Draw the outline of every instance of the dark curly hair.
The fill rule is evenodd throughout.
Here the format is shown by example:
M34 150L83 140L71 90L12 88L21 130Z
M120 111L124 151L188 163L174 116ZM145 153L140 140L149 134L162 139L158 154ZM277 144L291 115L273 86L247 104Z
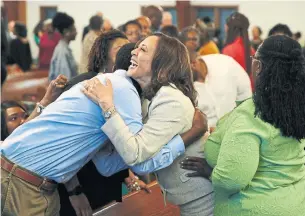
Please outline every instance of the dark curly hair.
M4 141L9 135L7 127L7 124L5 116L6 116L6 110L13 107L19 107L26 112L27 112L27 109L22 104L15 101L5 101L1 103L1 141Z
M279 23L280 24L278 24L271 28L268 34L268 37L273 36L271 35L281 34L291 37L292 37L293 34L292 33L288 25Z
M24 37L23 38L27 37L27 30L26 26L22 23L18 22L16 22L14 28L16 35L20 37Z
M290 137L300 140L305 138L305 61L300 44L289 37L282 35L268 37L259 48L256 54L256 58L260 61L262 66L261 71L257 76L255 87L255 92L253 96L253 100L255 105L255 115L267 122L280 129L283 136Z
M90 51L89 55L89 59L87 68L89 72L94 72L99 73L106 65L108 61L108 53L111 46L111 42L118 38L120 38L127 39L126 35L122 32L118 30L112 30L107 32L103 32L95 41Z
M66 13L58 12L55 16L52 21L52 26L56 29L62 34L63 34L64 30L70 28L74 23L74 19Z
M152 76L150 85L143 89L143 96L150 100L155 96L162 86L168 86L173 83L183 94L189 98L195 107L197 103L196 101L197 93L193 84L193 79L188 51L184 44L177 39L166 35L162 33L155 33L150 36L156 36L159 38L157 46L156 51L153 58L151 68L152 72Z

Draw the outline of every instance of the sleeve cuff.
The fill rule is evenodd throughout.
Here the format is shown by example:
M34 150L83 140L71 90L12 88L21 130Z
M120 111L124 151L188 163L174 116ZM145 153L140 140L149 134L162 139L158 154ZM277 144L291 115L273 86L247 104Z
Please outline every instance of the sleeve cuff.
M107 121L105 123L101 128L102 131L107 135L110 140L113 138L114 138L118 131L119 131L126 126L125 123L119 114L117 112L117 114L113 116Z
M172 153L174 159L185 153L185 146L183 141L180 135L176 135L167 145L167 146L170 150Z

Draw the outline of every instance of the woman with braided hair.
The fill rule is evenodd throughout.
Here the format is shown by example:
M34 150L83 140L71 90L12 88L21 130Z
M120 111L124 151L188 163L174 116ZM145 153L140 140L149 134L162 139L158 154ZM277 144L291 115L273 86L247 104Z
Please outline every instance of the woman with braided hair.
M252 70L256 78L253 99L246 100L233 111L218 122L216 130L211 134L205 145L205 159L201 158L189 157L183 161L183 168L195 170L196 175L211 179L215 193L215 205L214 216L302 216L305 212L305 154L304 150L305 144L305 61L301 48L298 42L284 35L278 35L267 38L258 49L252 61Z
M251 74L251 61L250 56L253 56L255 52L251 45L249 38L248 31L249 25L249 21L247 17L241 13L235 12L228 17L226 21L225 29L226 33L226 39L225 46L222 51L223 54L230 56L234 59L243 67L250 77L253 88L253 84Z

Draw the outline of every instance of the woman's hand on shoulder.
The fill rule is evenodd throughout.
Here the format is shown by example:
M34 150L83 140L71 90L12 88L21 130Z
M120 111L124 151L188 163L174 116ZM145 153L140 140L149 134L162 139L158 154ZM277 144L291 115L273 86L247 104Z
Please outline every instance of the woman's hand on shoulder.
M106 85L102 84L98 78L94 77L94 78L84 82L84 87L82 91L86 96L94 102L96 103L105 111L114 106L113 97L113 89L112 84L110 80L106 78Z

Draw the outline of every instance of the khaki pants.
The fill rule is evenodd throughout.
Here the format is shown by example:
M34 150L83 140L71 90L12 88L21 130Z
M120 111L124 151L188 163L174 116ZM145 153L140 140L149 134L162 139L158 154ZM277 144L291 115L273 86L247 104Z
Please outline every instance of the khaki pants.
M60 202L58 192L56 189L54 192L48 192L44 190L32 185L25 181L13 175L5 170L1 168L1 210L2 216L58 216L60 208Z

